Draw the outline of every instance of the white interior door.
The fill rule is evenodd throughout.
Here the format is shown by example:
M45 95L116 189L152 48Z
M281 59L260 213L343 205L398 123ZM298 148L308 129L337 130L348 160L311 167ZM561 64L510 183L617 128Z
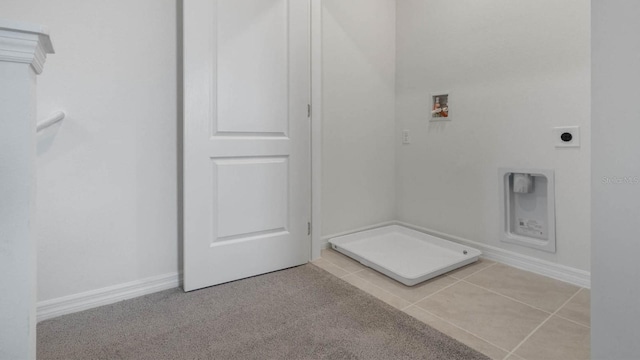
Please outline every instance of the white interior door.
M184 290L188 291L306 263L310 256L310 237L308 231L310 215L310 122L307 109L310 91L309 26L309 0L184 0Z

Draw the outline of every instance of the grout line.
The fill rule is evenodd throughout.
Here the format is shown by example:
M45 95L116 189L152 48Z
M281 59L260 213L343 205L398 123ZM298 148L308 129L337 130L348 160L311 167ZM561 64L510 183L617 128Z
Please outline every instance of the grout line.
M575 323L573 324L579 325L586 328L591 329L591 327L590 326L576 321L565 317L557 314L554 314L554 316L570 322Z
M479 273L492 267L498 264L495 261L493 264L489 264L489 265L474 272L463 277L455 277L455 275L446 275L459 280L463 280L468 278Z
M330 251L350 262L352 262L361 267L363 268L353 271L349 271L341 267L337 264L328 259L321 256L321 259L323 259L328 262L334 265L351 274L357 273L367 269L368 267L353 259L348 257L347 256L332 249L327 249Z
M409 302L409 301L381 287L376 284L369 281L359 276L355 275L356 274L365 270L367 269L362 269L346 275L342 277L339 278L343 280L348 276L353 275L357 276L356 277L356 278L366 283L371 285L376 288L382 291L395 298L397 298L405 302ZM365 292L394 307L396 306L394 306L381 299L377 297L373 294L365 290L358 288L361 290ZM397 308L399 310L403 310L401 308Z
M504 358L505 360L510 356L516 352L532 335L546 323L561 309L573 299L580 292L582 288L580 288L555 311L548 316L545 320L534 329L533 329L529 335L528 335Z
M540 311L541 311L547 314L553 314L553 313L547 310L545 310L536 306L526 303L521 300L516 299L496 291L470 282L463 279L462 281L468 284L473 286L487 291L500 296L519 303ZM557 309L559 310L563 305Z
M359 273L365 270L366 269L361 269L354 272L350 273L348 273L340 277L339 278L341 279L350 275L354 275Z
M330 259L322 257L319 259L321 259L338 268L348 273L347 274L347 275L354 274L364 270L365 269L361 269L354 271L350 271L329 260ZM345 274L343 277L346 276Z
M395 298L397 298L405 302L409 302L407 300L401 297L396 295L385 289L369 281L358 276L356 276L359 280L363 281L368 284L369 284L378 289L381 290L391 296ZM401 311L402 311L403 308L398 308L392 305L386 301L365 290L361 289L359 289L367 293L372 296L373 296L386 303ZM352 275L354 274L349 274Z
M424 297L402 309L403 311L408 308L415 305L420 302L421 302L426 299L443 291L444 290L449 288L459 283L461 280L453 278L451 279L455 280L454 282Z
M500 346L495 344L490 341L463 328L429 311L418 306L414 306L415 308L419 310L427 313L443 322L444 322L462 331L491 345L509 354L509 350L505 349ZM455 339L459 342L461 340ZM430 326L432 325L426 324Z
M398 298L410 304L398 310L403 311L408 308L427 298L440 292L443 290L452 286L461 281L452 277L453 283L442 288L422 298L417 301L412 303L412 302L402 297L397 295L386 289L362 277L356 275L359 279L387 293L394 297ZM362 269L351 274L348 274L342 277L343 278L349 275L354 275L363 271L367 269Z
M574 297L581 293L581 292L586 291L586 289L581 287L580 288L579 290L578 290L576 294L574 294ZM563 304L558 310L560 310L567 306L569 304L567 303Z
M479 270L468 275L463 278L457 278L453 276L447 275L445 276L455 281L453 283L442 288L426 296L411 304L403 309L402 310L406 309L422 301L443 291L444 290L449 288L453 286L462 281L466 278L473 275L478 273L495 265L497 264L496 263L492 264L491 264L484 268L480 269Z
M548 314L554 314L567 305L567 302L563 302L556 310L552 312L548 310L543 309L531 304L527 303L523 301L509 296L501 293L497 291L471 282L466 279L480 272L485 270L490 267L498 263L491 265L465 277L459 280L466 283L504 297L517 302L528 306L540 311L544 312ZM570 298L571 299L579 293L585 289L579 286L578 289ZM575 321L569 319L565 319L570 321L575 322ZM576 323L585 326L587 325L582 324L576 322ZM540 276L547 277L542 275Z
M318 259L322 260L328 264L338 269L338 270L342 270L345 274L341 276L336 275L332 273L329 270L319 267L323 270L340 279L341 279L352 274L354 274L364 270L365 269L361 269L354 272L350 272L347 270L323 258Z
M321 260L334 267L347 273L347 274L342 276L338 276L325 269L322 270L324 270L339 278L343 277L352 273L348 271L329 261L323 258L318 259ZM312 263L313 265L313 262Z

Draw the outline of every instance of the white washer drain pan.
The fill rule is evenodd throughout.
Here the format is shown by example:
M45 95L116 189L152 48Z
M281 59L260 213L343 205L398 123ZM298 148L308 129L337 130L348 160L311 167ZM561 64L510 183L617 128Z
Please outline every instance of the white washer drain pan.
M481 254L479 250L462 245L398 225L392 225L333 238L329 242L332 248L358 261L364 265L384 274L408 286L412 286L460 267L477 261Z

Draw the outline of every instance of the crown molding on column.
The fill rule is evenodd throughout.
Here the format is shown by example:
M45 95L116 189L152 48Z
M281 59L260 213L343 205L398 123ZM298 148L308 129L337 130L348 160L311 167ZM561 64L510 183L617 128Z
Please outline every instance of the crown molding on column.
M4 19L0 19L0 62L10 62L30 64L34 71L38 74L42 73L47 54L53 54L54 50L49 35L48 30L43 26Z

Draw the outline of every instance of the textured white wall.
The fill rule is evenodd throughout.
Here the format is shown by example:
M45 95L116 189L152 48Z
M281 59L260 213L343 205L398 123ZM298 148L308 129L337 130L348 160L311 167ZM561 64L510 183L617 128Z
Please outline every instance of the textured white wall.
M395 0L323 0L322 25L322 99L323 103L322 182L322 235L329 235L395 219L394 97L395 77Z
M397 86L396 90L397 202L398 220L442 232L584 270L590 268L590 109L590 59L589 2L584 0L492 1L403 0L397 2ZM557 254L552 254L499 242L499 187L497 171L499 167L555 169L556 184ZM431 91L451 91L451 122L428 123ZM552 128L566 125L580 125L582 145L581 149L555 149ZM400 132L404 129L411 130L411 145L401 145Z
M593 39L592 60L592 130L593 147L592 156L592 248L593 254L591 303L592 307L592 359L637 359L640 355L640 343L637 338L640 331L640 308L637 303L640 298L640 263L636 257L640 252L638 221L640 217L640 164L638 160L640 145L638 138L640 131L640 62L640 42L636 41L640 30L640 2L633 0L601 1L593 0L592 5L592 35Z
M61 126L52 128L38 137L37 182L38 300L46 300L178 271L176 128L176 0L100 1L70 0L62 1L30 0L2 0L1 17L48 25L57 53L48 58L45 71L38 79L38 116L42 118L63 107L68 115Z

